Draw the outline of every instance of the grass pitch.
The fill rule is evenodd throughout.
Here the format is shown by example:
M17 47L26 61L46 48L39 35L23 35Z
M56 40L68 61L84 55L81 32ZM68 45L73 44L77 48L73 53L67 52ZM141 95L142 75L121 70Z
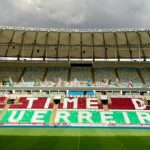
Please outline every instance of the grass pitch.
M66 128L45 128L47 129L39 128L18 128L14 129L10 128L1 128L0 131L0 150L135 150L148 150L150 147L150 130L138 130L124 129L126 130L120 129L92 129L88 128L84 129L74 128L76 129Z

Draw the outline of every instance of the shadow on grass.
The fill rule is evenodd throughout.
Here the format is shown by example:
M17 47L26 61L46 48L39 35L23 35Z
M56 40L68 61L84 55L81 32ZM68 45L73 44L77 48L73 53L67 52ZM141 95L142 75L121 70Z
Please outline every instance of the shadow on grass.
M83 136L69 137L71 136L66 137L60 136L0 136L0 150L33 150L31 149L39 150L104 150L102 149L109 150L120 150L124 149L131 150L137 149L135 150L147 150L150 146L150 141L149 137L143 136L128 136L130 137L125 136L121 136L109 137L111 136L106 137L102 137L94 136L96 137Z

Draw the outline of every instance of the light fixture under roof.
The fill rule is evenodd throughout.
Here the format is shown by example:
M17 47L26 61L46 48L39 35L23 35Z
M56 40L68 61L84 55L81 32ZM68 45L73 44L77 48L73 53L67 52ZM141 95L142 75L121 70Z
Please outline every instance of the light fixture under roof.
M18 30L33 31L48 31L63 32L118 32L133 31L150 31L150 28L120 28L104 29L77 29L73 28L75 29L61 28L39 28L29 27L25 27L9 26L0 26L0 29L6 30L4 29L14 30Z

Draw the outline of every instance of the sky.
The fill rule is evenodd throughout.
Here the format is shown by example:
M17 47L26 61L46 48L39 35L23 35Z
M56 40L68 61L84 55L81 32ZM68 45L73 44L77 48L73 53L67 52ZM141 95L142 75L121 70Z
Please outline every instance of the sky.
M150 0L0 0L0 25L5 26L20 26L25 27L60 28L64 28L91 29L126 28L141 28L139 27L150 28Z

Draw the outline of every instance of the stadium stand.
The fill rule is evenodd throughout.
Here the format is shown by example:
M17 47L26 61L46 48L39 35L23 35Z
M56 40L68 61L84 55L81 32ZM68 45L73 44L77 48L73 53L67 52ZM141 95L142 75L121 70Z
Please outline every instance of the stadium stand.
M46 77L46 81L50 81L57 82L59 81L59 77L62 81L67 81L68 73L68 68L59 68L61 67L57 68L59 67L55 68L51 67L53 68L48 68L48 72Z
M90 80L91 82L92 79L91 68L72 68L71 71L71 80L72 82L75 78L76 79L79 81L86 81Z
M61 124L69 126L118 126L150 126L150 107L149 102L150 98L150 69L149 65L150 55L148 50L146 50L149 46L149 40L148 35L149 31L145 30L106 30L90 31L86 30L80 31L59 30L35 29L16 28L0 27L0 56L0 63L2 67L0 69L0 83L6 82L8 84L0 84L0 125L19 125L23 123L25 125L39 125L56 126Z
M14 82L18 82L18 80L20 76L23 69L24 68L12 67L1 67L0 70L0 81L3 82L1 81L6 79L7 81L10 77Z
M116 79L114 68L96 68L94 69L95 75L95 77L96 81L109 80L113 81L114 83Z
M42 81L45 69L46 68L40 68L32 67L28 67L26 71L26 72L23 77L25 83L26 82L35 82L35 80L37 80Z
M17 122L20 123L35 123L39 124L42 122L46 124L50 124L53 125L53 123L64 123L72 125L76 125L80 126L81 125L83 126L87 124L91 124L96 125L98 124L102 125L106 123L114 123L114 122L119 125L124 125L126 121L131 123L129 124L134 125L140 125L145 123L146 125L150 124L149 119L147 119L147 117L149 113L150 107L143 102L144 101L140 99L122 98L111 98L112 103L108 104L108 109L109 110L105 111L106 104L99 103L96 98L65 98L63 102L63 103L58 104L54 104L49 98L40 98L20 97L18 102L17 104L13 104L7 105L7 109L4 113L2 117L2 121L5 123L9 122L13 124L13 123L17 124ZM4 101L4 97L0 97L0 102L3 103ZM52 118L53 122L50 122ZM5 106L2 107L6 108Z
M118 73L120 78L120 82L123 84L128 84L131 79L133 83L133 86L136 86L134 85L135 83L137 87L141 86L142 84L140 77L139 77L137 72L135 68L118 68L117 71L118 69Z
M141 68L140 70L143 77L147 85L150 85L150 68Z
M43 109L45 107L51 109L53 108L53 103L51 103L51 101L47 98L39 98L35 99L37 98L32 98L28 100L27 97L21 97L18 102L18 104L14 104L10 106L10 109ZM28 102L30 101L31 103Z

